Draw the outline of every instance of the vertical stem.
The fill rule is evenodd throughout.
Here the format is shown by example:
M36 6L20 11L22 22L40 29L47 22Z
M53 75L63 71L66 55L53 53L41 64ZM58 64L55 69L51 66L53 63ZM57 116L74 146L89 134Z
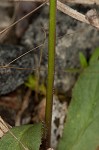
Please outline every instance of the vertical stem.
M51 126L52 114L53 98L53 92L54 78L55 62L55 53L56 37L56 10L57 0L50 0L50 12L49 27L49 34L48 49L48 72L47 87L46 103L46 108L45 121L47 130L46 135L46 145L48 149L50 147L51 139Z

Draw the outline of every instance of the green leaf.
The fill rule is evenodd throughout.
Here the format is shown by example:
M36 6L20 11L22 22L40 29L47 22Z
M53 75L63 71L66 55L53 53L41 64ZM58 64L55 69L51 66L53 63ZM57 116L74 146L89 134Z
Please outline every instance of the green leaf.
M12 127L11 132L8 132L1 138L0 143L0 150L39 150L40 144L41 144L42 130L42 124L35 124L33 125L26 125L18 127L13 128Z
M25 85L33 90L35 90L36 84L37 82L34 76L32 75L31 74L28 78L28 79L25 83Z
M82 68L86 68L88 65L86 58L82 52L79 53L79 57L80 63Z
M37 84L37 80L35 76L31 75L27 78L29 79L25 82L25 85L31 89L32 90L38 90L36 88ZM40 92L45 95L46 95L46 89L43 83L39 85L39 90L38 88L39 92Z
M58 150L97 150L97 149L99 145L99 62L97 61L84 70L84 72L80 75L79 79L76 84L73 90L72 100L70 105L69 108L67 120L65 124L65 126L62 139L60 141L58 146Z
M97 48L96 48L92 55L90 59L89 64L91 64L98 60L99 58L99 47Z

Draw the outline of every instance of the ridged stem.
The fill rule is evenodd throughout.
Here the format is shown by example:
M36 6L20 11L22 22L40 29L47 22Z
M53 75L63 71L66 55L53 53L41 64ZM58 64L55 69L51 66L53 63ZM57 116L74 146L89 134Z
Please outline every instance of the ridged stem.
M49 24L49 34L48 49L48 72L47 87L46 103L46 111L45 118L46 130L47 128L46 133L46 145L48 149L50 147L51 139L51 125L52 115L53 99L53 94L54 78L55 62L55 54L56 38L56 10L57 0L50 0L50 7L49 5L50 9Z

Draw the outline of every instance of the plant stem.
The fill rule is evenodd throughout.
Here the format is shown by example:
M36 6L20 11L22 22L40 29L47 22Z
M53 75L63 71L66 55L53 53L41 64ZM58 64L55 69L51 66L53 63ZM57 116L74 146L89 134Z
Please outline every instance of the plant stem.
M49 35L48 50L48 72L47 87L46 103L46 107L45 122L47 131L46 132L46 145L48 149L50 147L51 139L51 125L52 115L53 99L53 94L54 78L55 62L55 53L56 37L56 10L57 0L50 0L50 12L49 27Z

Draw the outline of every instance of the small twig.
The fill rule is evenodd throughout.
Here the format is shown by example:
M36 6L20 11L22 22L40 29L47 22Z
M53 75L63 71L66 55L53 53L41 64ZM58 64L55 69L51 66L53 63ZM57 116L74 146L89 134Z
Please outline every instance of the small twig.
M11 64L22 57L24 57L27 54L37 49L36 49L41 47L43 48L44 44L45 44L45 42L48 43L45 41L46 40L46 33L45 33L44 41L39 45L34 48L29 50L18 57L12 60L12 61L5 65L0 65L0 68L5 68L5 69L11 68L11 69L17 69L17 70L33 70L33 71L39 70L39 64L38 67L35 68L22 68L22 67L11 66ZM79 32L82 32L83 31L83 29L81 29L75 32L69 33L68 34L66 33L63 35L58 37L59 39L63 37L66 35L66 36L68 36L75 33L75 34ZM44 70L44 69L40 69L40 71ZM45 32L44 29L43 30ZM41 59L41 58L40 58ZM40 63L39 63L40 64Z
M10 62L6 65L3 67L7 67L17 60L21 58L31 52L37 49L38 48L42 47L44 44L43 42L42 44L41 44L36 47L32 49L31 49L18 57Z
M57 1L57 8L64 13L72 17L72 18L76 18L75 19L80 21L91 25L97 28L98 30L99 28L99 24L94 24L96 23L92 24L91 23L86 17L86 15L84 15L81 13L80 13L77 11L64 4L59 1Z
M93 26L93 24L91 24L89 20L86 19L86 16L81 13L80 13L75 10L64 4L59 1L57 1L57 8L64 13L80 21L85 23L90 24ZM4 33L6 31L10 28L15 25L22 20L27 17L35 11L37 10L45 4L47 3L49 6L48 0L29 0L29 1L44 2L43 4L42 4L34 10L29 13L22 18L15 22L5 29L0 32L0 34ZM82 4L86 4L84 3L89 4L94 4L98 5L99 4L99 0L82 0L84 1L81 0ZM79 2L80 4L79 0L71 0L70 2L75 3ZM99 29L99 24L98 27L95 23L94 26L95 27ZM13 0L18 2L20 0L15 0ZM24 0L24 1L28 1L26 0ZM65 0L62 1L67 1ZM69 3L69 0L67 0L68 1ZM21 0L22 2L23 0Z
M58 0L57 3L57 9L58 9L64 13L79 21L89 24L97 28L98 29L99 29L99 25L95 24L91 24L91 22L85 17L87 16L73 9L65 4L64 4ZM85 1L85 0L82 1L82 0L79 2L79 0L70 0L72 1L68 0L62 0L65 1L74 3L78 4L76 3L89 4L97 4L98 5L99 4L99 0L89 0ZM36 2L45 2L46 4L45 0L36 0ZM48 3L47 3L48 5L50 4ZM30 0L33 1L35 0ZM18 0L14 0L16 1Z
M88 20L84 17L86 16L82 14L68 6L64 4L59 1L57 3L57 8L64 13L72 17L73 18L74 18L82 22L84 22L88 24L89 23Z

